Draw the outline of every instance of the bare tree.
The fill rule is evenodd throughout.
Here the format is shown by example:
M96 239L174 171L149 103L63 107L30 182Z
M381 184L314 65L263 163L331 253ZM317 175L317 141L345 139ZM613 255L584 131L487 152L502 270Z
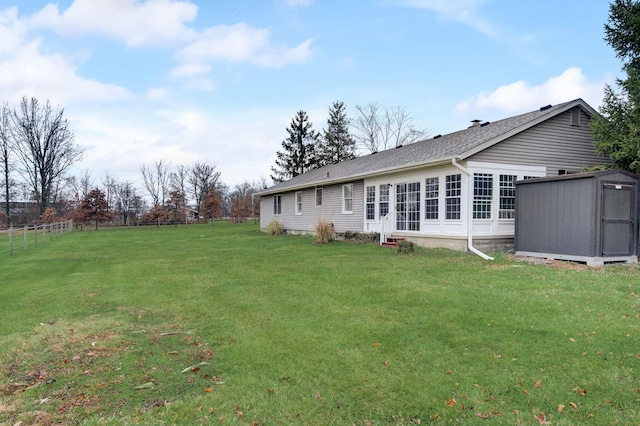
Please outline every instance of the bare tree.
M179 165L174 172L170 173L170 188L172 192L178 191L186 197L187 193L186 186L187 180L190 172L188 167L183 165Z
M64 115L64 109L54 109L47 100L43 105L35 97L29 98L23 97L19 107L11 113L13 135L16 146L17 155L23 166L21 173L31 187L38 202L40 214L43 214L51 199L52 191L70 166L82 158L83 150L74 143L74 136Z
M11 181L10 177L12 164L10 160L11 149L11 139L10 134L11 130L10 125L10 120L11 112L7 103L0 105L0 166L2 169L2 178L5 206L5 212L7 223L10 223L10 207L11 195L10 193Z
M155 168L148 167L143 163L141 167L141 171L143 178L143 182L152 199L154 208L162 204L166 198L166 196L169 192L169 180L170 172L169 174L170 164L161 160L155 162Z
M135 216L139 212L136 208L137 199L139 198L136 193L136 190L132 183L128 181L124 181L117 184L115 192L115 206L121 218L124 225L131 225L131 216Z
M189 174L187 179L196 205L196 210L200 212L204 196L211 191L218 188L221 172L216 170L217 166L216 164L203 163L196 161L189 170Z
M372 153L413 143L423 139L427 136L428 132L424 130L417 129L414 125L414 119L405 107L382 108L377 104L373 103L369 103L366 107L356 106L358 114L351 124L354 129L354 137L358 143L359 148Z

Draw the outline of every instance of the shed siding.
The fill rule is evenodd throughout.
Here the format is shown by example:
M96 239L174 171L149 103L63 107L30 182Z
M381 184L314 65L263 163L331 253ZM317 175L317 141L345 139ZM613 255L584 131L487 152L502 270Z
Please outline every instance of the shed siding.
M569 172L581 172L585 166L592 166L611 162L608 159L595 155L589 124L589 116L580 109L580 126L571 125L571 109L472 156L469 160L511 164L534 165L546 165L548 175L557 175L559 170L565 170Z

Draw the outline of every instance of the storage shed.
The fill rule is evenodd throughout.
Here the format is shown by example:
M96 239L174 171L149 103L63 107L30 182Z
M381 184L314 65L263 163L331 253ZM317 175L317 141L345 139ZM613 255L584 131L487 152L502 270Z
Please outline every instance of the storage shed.
M607 262L637 262L639 236L638 221L639 210L638 193L640 177L624 170L608 170L602 171L523 180L516 183L515 251L519 255L585 262L591 266L600 266Z

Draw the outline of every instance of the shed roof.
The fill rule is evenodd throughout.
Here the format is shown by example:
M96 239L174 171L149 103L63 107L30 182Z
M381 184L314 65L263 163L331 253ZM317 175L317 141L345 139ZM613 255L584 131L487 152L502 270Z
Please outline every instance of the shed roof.
M640 176L637 175L629 171L622 169L609 169L605 170L602 170L590 172L575 173L556 176L541 177L516 181L516 185L522 185L549 182L582 179L592 179L613 175L623 175L630 178L632 180L640 180Z
M579 105L590 117L597 113L581 98L553 106L544 107L534 111L478 126L473 126L463 130L421 141L412 144L375 153L317 168L261 191L256 195L266 195L323 185L336 184L352 180L432 165L450 163L454 158L463 160L508 138L572 108Z

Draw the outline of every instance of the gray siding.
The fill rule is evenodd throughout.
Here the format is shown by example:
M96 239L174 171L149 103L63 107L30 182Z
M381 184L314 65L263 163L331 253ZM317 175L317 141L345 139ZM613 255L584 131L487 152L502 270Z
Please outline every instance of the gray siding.
M608 159L595 155L589 124L589 116L577 107L580 113L580 126L571 125L571 109L540 124L522 132L469 158L468 160L508 164L516 164L536 166L546 166L548 175L557 175L559 170L565 170L570 173L583 171L583 167L609 163Z
M291 232L313 232L315 225L321 220L327 220L333 223L336 232L355 231L362 232L363 228L364 204L364 181L353 181L353 214L342 214L342 184L323 186L323 206L315 207L315 188L302 190L302 214L296 215L295 210L295 191L279 194L282 198L282 210L281 215L273 215L273 196L269 195L261 197L260 208L261 206L260 223L261 228L266 228L271 221L276 220L280 221L285 229Z

